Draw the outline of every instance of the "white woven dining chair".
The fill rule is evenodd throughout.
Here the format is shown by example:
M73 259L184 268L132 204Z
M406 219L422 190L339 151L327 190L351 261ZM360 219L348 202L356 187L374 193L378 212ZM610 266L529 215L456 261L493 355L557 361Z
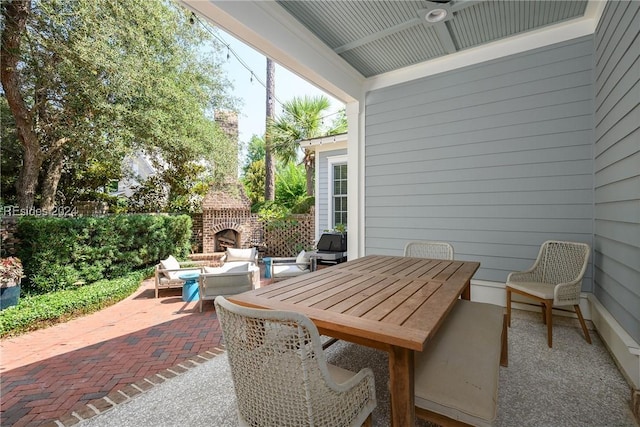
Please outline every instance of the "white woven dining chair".
M548 347L552 348L552 307L557 306L573 306L581 325L587 342L591 345L591 339L579 306L582 279L586 271L590 252L589 245L582 243L559 241L547 241L542 244L536 260L531 268L522 272L513 272L508 275L506 286L507 322L510 327L512 293L523 295L534 300L542 306L543 320L547 325Z
M425 258L449 260L454 260L454 250L452 245L446 242L430 241L411 241L406 244L404 250L404 256L409 257Z
M372 370L366 367L356 374L327 363L316 326L305 316L299 313L248 308L234 304L220 296L215 299L216 312L222 328L237 400L239 421L242 426L351 426L370 425L372 412L376 406L374 378Z

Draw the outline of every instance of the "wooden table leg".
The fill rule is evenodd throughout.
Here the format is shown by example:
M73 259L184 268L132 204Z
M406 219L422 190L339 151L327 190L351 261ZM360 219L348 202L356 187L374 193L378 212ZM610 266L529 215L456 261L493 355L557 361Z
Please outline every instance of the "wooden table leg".
M471 287L470 280L468 280L464 289L461 295L461 298L467 300L471 300Z
M391 425L397 427L415 426L414 376L414 354L413 350L392 346L389 352L389 365L391 408Z

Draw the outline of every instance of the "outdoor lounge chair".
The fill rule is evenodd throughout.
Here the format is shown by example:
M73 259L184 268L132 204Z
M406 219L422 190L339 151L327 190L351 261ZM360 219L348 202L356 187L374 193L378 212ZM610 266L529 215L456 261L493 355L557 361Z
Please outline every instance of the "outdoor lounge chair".
M548 347L552 348L552 306L573 306L581 325L587 342L591 345L591 339L579 306L582 279L587 268L590 251L589 245L582 243L555 241L546 241L542 245L535 263L528 271L510 273L507 279L506 286L507 322L510 325L512 293L520 294L536 301L542 305L543 319L547 326Z
M279 279L294 277L311 272L311 266L310 253L303 250L295 257L277 257L271 258L270 269L271 280L272 282Z
M198 283L199 287L199 308L201 313L204 300L213 300L218 296L222 296L233 295L254 289L257 285L255 279L257 278L259 285L260 268L249 263L245 263L238 265L233 265L234 263L229 263L219 267L212 268L208 267L204 267L204 272L200 274Z
M366 422L370 425L372 411L376 406L374 376L371 369L365 368L356 373L328 364L321 345L317 328L305 315L293 312L248 308L231 303L223 297L217 297L215 301L216 311L223 333L237 401L239 425L264 426L301 425L328 426L359 426Z
M199 273L203 271L203 267L207 264L206 261L188 261L180 262L174 257L171 254L167 259L161 260L155 267L155 298L158 298L160 289L174 288L183 286L184 280L180 279L179 276L189 272Z
M404 249L404 256L409 257L428 258L435 259L454 260L454 250L452 245L446 242L428 241L412 241L407 243Z

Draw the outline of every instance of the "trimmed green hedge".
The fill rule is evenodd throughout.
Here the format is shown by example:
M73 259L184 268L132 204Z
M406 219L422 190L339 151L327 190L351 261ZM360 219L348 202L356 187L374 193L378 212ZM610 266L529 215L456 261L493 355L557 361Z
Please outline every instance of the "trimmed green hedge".
M118 277L135 270L151 265L172 254L178 258L184 258L190 251L191 219L188 215L117 215L104 217L56 218L24 217L18 221L17 236L20 240L18 256L22 261L26 277L22 281L25 292L38 294L76 287L80 284L89 283L106 278Z
M10 307L0 311L0 338L16 335L51 325L80 315L94 312L111 305L131 295L140 285L141 281L152 274L151 268L131 273L122 277L110 280L103 280L71 290L62 290L47 294L21 297L18 305Z

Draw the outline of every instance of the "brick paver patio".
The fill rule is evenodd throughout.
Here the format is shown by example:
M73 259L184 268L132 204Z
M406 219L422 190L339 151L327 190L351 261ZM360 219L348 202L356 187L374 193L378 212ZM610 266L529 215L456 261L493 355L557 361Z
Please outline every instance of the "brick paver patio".
M0 426L72 425L80 421L73 412L86 419L94 414L93 406L100 412L113 403L118 403L173 375L195 361L220 353L222 336L212 302L205 302L203 313L198 312L198 302L182 302L180 289L160 290L160 298L154 299L153 280L149 279L130 297L97 313L24 335L0 341L0 391L1 395Z

